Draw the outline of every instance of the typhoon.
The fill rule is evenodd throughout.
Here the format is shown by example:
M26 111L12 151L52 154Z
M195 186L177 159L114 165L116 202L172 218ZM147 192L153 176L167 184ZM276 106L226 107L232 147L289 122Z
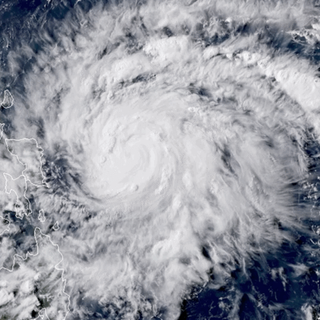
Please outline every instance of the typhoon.
M1 106L0 209L0 319L80 319L161 319L165 320L204 319L320 319L320 210L319 206L320 108L320 1L187 0L159 1L52 1L26 3L19 1L0 4L3 20L0 87L4 99Z

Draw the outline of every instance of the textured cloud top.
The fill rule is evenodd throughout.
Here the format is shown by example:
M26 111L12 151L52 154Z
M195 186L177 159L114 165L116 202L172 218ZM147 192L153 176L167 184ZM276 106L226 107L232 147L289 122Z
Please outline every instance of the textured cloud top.
M310 280L311 274L318 278L318 180L320 83L319 76L320 11L316 3L296 1L214 1L154 1L109 3L78 1L75 5L52 2L38 8L36 18L27 17L32 40L21 31L13 49L6 52L6 66L2 67L4 97L1 106L1 179L2 189L1 251L0 311L10 318L26 319L46 316L51 319L208 319L212 316L222 319L277 319L281 317L309 319L318 312L319 288ZM56 14L68 8L62 18ZM198 308L195 301L206 301ZM23 282L17 292L18 281Z

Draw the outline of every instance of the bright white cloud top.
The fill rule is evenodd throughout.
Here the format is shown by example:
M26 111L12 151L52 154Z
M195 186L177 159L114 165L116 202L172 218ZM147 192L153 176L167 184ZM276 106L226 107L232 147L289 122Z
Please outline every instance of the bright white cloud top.
M13 194L28 201L31 212L10 224L24 230L27 226L42 232L60 249L53 254L64 256L58 268L54 269L61 259L45 262L54 274L49 286L54 294L43 307L50 319L93 319L100 316L104 319L179 319L184 299L191 298L195 288L218 290L228 284L237 270L249 279L256 258L274 279L281 279L285 291L290 291L287 269L270 265L268 256L278 254L285 243L294 243L302 233L313 239L317 233L301 221L319 221L317 172L309 170L319 145L320 123L320 86L318 62L311 53L320 41L319 8L310 2L203 1L146 1L142 3L97 4L90 10L81 10L79 1L61 23L55 22L53 34L49 26L34 34L34 44L23 42L8 55L8 75L20 74L21 60L32 61L24 74L5 91L2 106L5 111L0 163L2 174L3 198L1 206L8 216L2 219L14 219ZM0 306L18 303L23 309L3 308L10 316L24 319L41 315L38 295L27 295L28 288L35 285L29 276L43 266L35 255L30 257L0 285ZM280 303L258 299L256 290L249 293L236 286L226 294L226 301L214 306L221 309L225 319L244 319L241 313L244 297L252 302L256 319L280 316ZM1 247L7 258L3 260L2 278L11 256L29 253L37 236L28 230L17 250L18 239L1 223ZM292 312L296 317L309 319L316 308L314 301L305 301ZM309 270L311 263L285 260L297 279ZM12 294L19 277L24 281L19 290L25 293L25 300ZM303 43L300 54L289 47ZM41 255L50 260L51 254L45 247Z

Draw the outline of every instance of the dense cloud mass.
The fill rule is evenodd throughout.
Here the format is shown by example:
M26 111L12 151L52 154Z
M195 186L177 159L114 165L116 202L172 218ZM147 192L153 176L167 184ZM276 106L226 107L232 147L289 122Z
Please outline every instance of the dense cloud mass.
M3 93L1 108L0 179L2 217L0 223L0 319L315 319L319 317L320 234L318 169L320 128L320 7L316 1L181 1L149 1L64 1L32 2L28 6L17 1L0 5L3 21L0 86Z

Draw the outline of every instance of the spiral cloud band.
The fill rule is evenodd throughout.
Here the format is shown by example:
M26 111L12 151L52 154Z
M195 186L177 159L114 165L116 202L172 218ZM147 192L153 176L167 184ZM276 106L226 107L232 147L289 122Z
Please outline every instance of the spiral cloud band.
M64 2L49 2L27 21L33 26L32 39L23 36L6 55L6 66L2 68L2 90L4 94L1 112L1 204L2 208L0 274L0 314L13 319L212 319L317 319L319 296L318 280L319 270L318 226L319 222L317 160L319 156L320 108L319 51L320 36L319 5L310 1L198 1L89 2L77 0L61 18Z

